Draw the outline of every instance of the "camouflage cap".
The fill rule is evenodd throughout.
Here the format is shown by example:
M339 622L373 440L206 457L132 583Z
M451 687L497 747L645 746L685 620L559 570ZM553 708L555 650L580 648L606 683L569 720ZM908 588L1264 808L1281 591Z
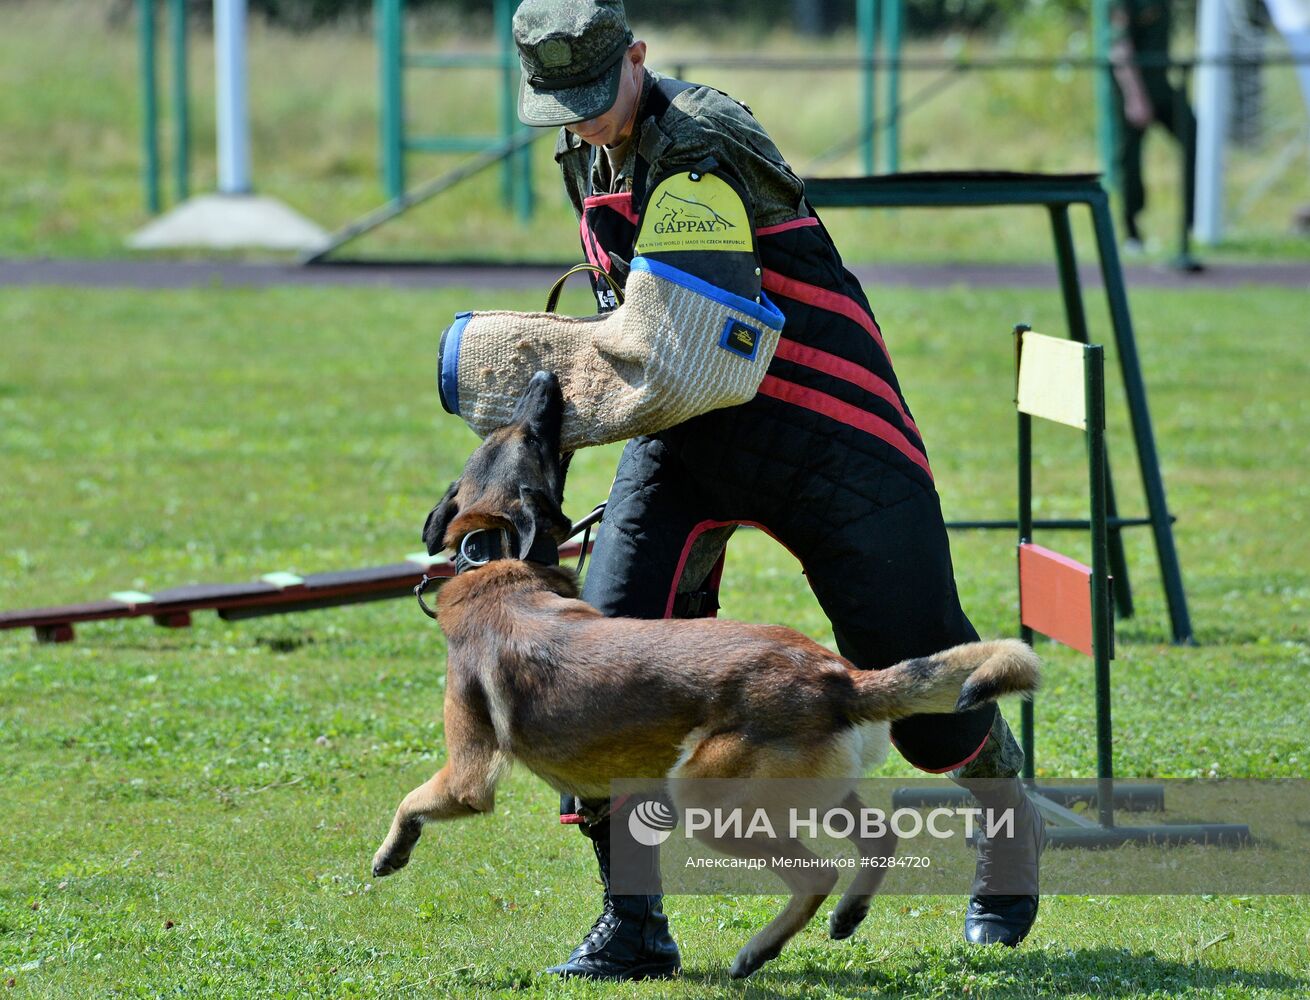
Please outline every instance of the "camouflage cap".
M560 126L592 119L611 109L617 97L623 56L634 39L627 22L622 0L524 0L513 17L513 35L518 48L523 72L519 106L520 121L532 126Z

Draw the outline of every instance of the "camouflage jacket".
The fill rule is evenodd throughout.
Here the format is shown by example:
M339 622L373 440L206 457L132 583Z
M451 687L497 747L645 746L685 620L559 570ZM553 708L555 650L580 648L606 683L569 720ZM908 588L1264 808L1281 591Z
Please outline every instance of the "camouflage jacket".
M594 150L567 129L560 129L555 152L574 211L580 216L587 191L587 163L592 162L592 193L609 193L630 189L638 152L648 162L651 181L664 174L693 166L712 155L722 169L740 182L750 199L756 227L765 227L808 215L804 202L804 186L749 109L712 87L696 86L677 95L660 121L642 115L651 87L660 77L647 69L644 82L637 131L617 174L611 171L609 158L603 150Z

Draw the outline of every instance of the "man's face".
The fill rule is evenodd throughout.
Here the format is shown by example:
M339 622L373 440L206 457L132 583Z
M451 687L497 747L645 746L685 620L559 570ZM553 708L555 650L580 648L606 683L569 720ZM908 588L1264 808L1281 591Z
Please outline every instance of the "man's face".
M567 130L577 135L586 142L594 146L613 146L628 138L633 131L641 91L646 43L637 40L628 50L624 58L616 100L610 109L597 117L566 126Z

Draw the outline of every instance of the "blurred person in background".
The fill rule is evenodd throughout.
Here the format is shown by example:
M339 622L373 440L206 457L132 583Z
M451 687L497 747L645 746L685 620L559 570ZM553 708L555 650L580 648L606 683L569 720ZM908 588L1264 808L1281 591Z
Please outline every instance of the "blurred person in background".
M1111 59L1119 98L1116 104L1119 122L1116 161L1122 192L1123 249L1130 254L1140 254L1145 249L1138 218L1147 203L1142 168L1143 141L1150 126L1157 123L1174 137L1186 158L1184 202L1188 230L1193 225L1196 148L1196 120L1185 93L1171 85L1167 64L1172 26L1170 0L1115 0L1111 9L1112 48Z

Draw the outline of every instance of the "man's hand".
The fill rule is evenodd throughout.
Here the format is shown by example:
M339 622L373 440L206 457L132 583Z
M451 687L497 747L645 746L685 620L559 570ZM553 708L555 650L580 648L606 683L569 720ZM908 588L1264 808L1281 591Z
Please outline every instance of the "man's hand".
M1155 119L1154 112L1150 103L1141 92L1142 88L1137 88L1135 93L1131 90L1125 92L1124 112L1126 121L1136 129L1145 130Z
M1136 60L1136 54L1131 42L1125 38L1120 40L1112 47L1110 55L1113 68L1113 74L1123 96L1124 118L1134 129L1143 130L1156 119Z

